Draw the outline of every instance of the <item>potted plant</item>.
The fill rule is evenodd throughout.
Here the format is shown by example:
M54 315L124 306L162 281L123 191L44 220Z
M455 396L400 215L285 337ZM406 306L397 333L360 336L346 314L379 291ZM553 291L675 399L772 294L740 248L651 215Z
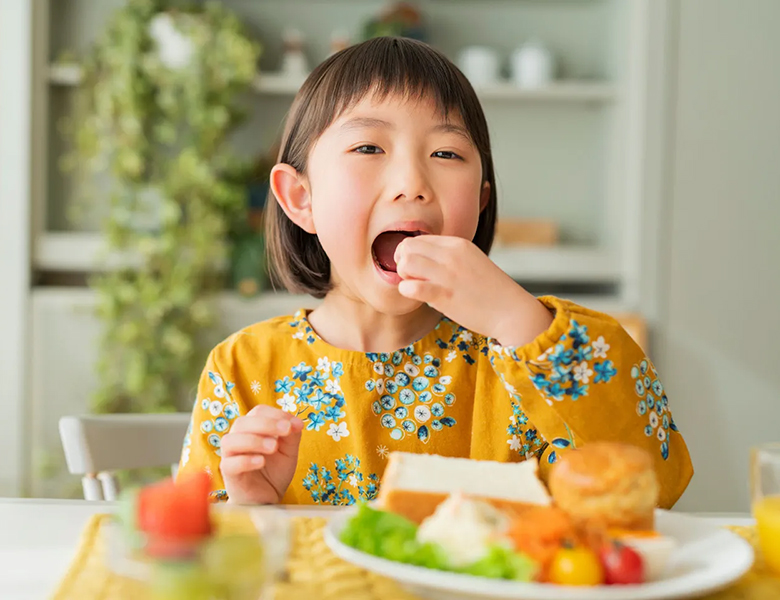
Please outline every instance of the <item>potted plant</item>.
M227 136L243 120L238 97L251 87L261 47L246 35L238 19L217 2L189 5L158 0L130 0L117 11L83 62L84 73L78 108L69 120L66 132L75 144L65 167L75 167L89 181L97 174L110 174L110 208L104 227L108 253L121 259L105 263L105 270L89 281L98 294L98 313L104 325L98 371L101 383L93 404L94 412L165 411L182 409L204 360L202 332L214 322L213 294L223 288L230 252L228 230L246 207L246 166L230 153Z

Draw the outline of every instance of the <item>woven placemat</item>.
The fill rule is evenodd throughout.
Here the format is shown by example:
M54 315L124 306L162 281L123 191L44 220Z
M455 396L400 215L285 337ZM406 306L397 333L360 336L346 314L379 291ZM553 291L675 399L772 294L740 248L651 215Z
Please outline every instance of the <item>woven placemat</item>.
M339 559L328 549L323 538L324 518L297 517L292 519L292 544L283 581L279 582L264 596L264 600L336 600L418 600L389 580L354 566ZM115 574L105 565L106 548L102 529L110 520L110 515L96 515L91 518L83 533L73 562L54 595L52 600L136 600L148 597L147 589L141 583ZM706 597L706 600L759 600L780 599L780 579L771 575L766 568L757 547L757 537L754 528L732 527L730 529L751 543L756 550L756 561L752 570L736 584L725 590ZM217 526L225 530L246 533L255 528L250 518L232 518Z

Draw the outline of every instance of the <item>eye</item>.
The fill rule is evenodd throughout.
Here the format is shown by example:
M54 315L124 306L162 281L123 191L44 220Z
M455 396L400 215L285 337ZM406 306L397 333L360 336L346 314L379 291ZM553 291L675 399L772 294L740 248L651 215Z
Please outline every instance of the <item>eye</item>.
M381 149L374 145L366 144L358 147L353 150L353 152L364 154L377 154L382 153Z
M447 160L456 159L461 159L463 158L454 152L441 150L442 151L437 151L432 154L433 157L447 159Z

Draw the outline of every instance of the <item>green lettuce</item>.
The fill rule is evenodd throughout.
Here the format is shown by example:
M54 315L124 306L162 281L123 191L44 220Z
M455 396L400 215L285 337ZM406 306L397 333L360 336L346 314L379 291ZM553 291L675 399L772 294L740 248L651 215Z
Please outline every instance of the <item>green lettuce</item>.
M435 569L458 572L485 577L527 581L532 579L536 570L536 564L524 555L518 554L507 548L497 545L490 548L486 556L466 568L456 569L451 566L446 550L437 544L419 542L416 537L418 525L399 515L372 508L364 503L358 507L357 512L346 524L339 538L344 544L366 553L393 561Z

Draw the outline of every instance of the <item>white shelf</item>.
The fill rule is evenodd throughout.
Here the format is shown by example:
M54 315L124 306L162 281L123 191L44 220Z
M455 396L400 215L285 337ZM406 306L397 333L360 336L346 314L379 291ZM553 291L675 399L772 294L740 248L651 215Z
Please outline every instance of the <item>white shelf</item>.
M478 95L484 100L566 101L571 102L606 102L614 100L617 96L617 86L608 83L584 80L561 80L543 88L533 89L521 89L510 83L503 83L488 87L477 88ZM253 82L253 87L259 94L295 96L304 80L291 79L276 73L259 73ZM76 86L82 81L82 69L77 64L66 64L62 65L52 65L49 70L49 80L51 84L63 86Z
M621 276L618 261L609 252L589 246L555 246L553 247L539 247L495 248L491 253L491 259L504 271L514 279L535 282L570 282L577 283L617 281Z
M490 256L497 265L515 279L536 282L574 282L578 283L616 281L620 275L617 261L608 252L590 247L560 246L551 248L532 247L510 248L495 248ZM131 265L138 259L131 254L123 256L106 256L101 233L81 232L48 232L40 235L34 251L34 266L39 270L62 272L96 272L106 265Z

